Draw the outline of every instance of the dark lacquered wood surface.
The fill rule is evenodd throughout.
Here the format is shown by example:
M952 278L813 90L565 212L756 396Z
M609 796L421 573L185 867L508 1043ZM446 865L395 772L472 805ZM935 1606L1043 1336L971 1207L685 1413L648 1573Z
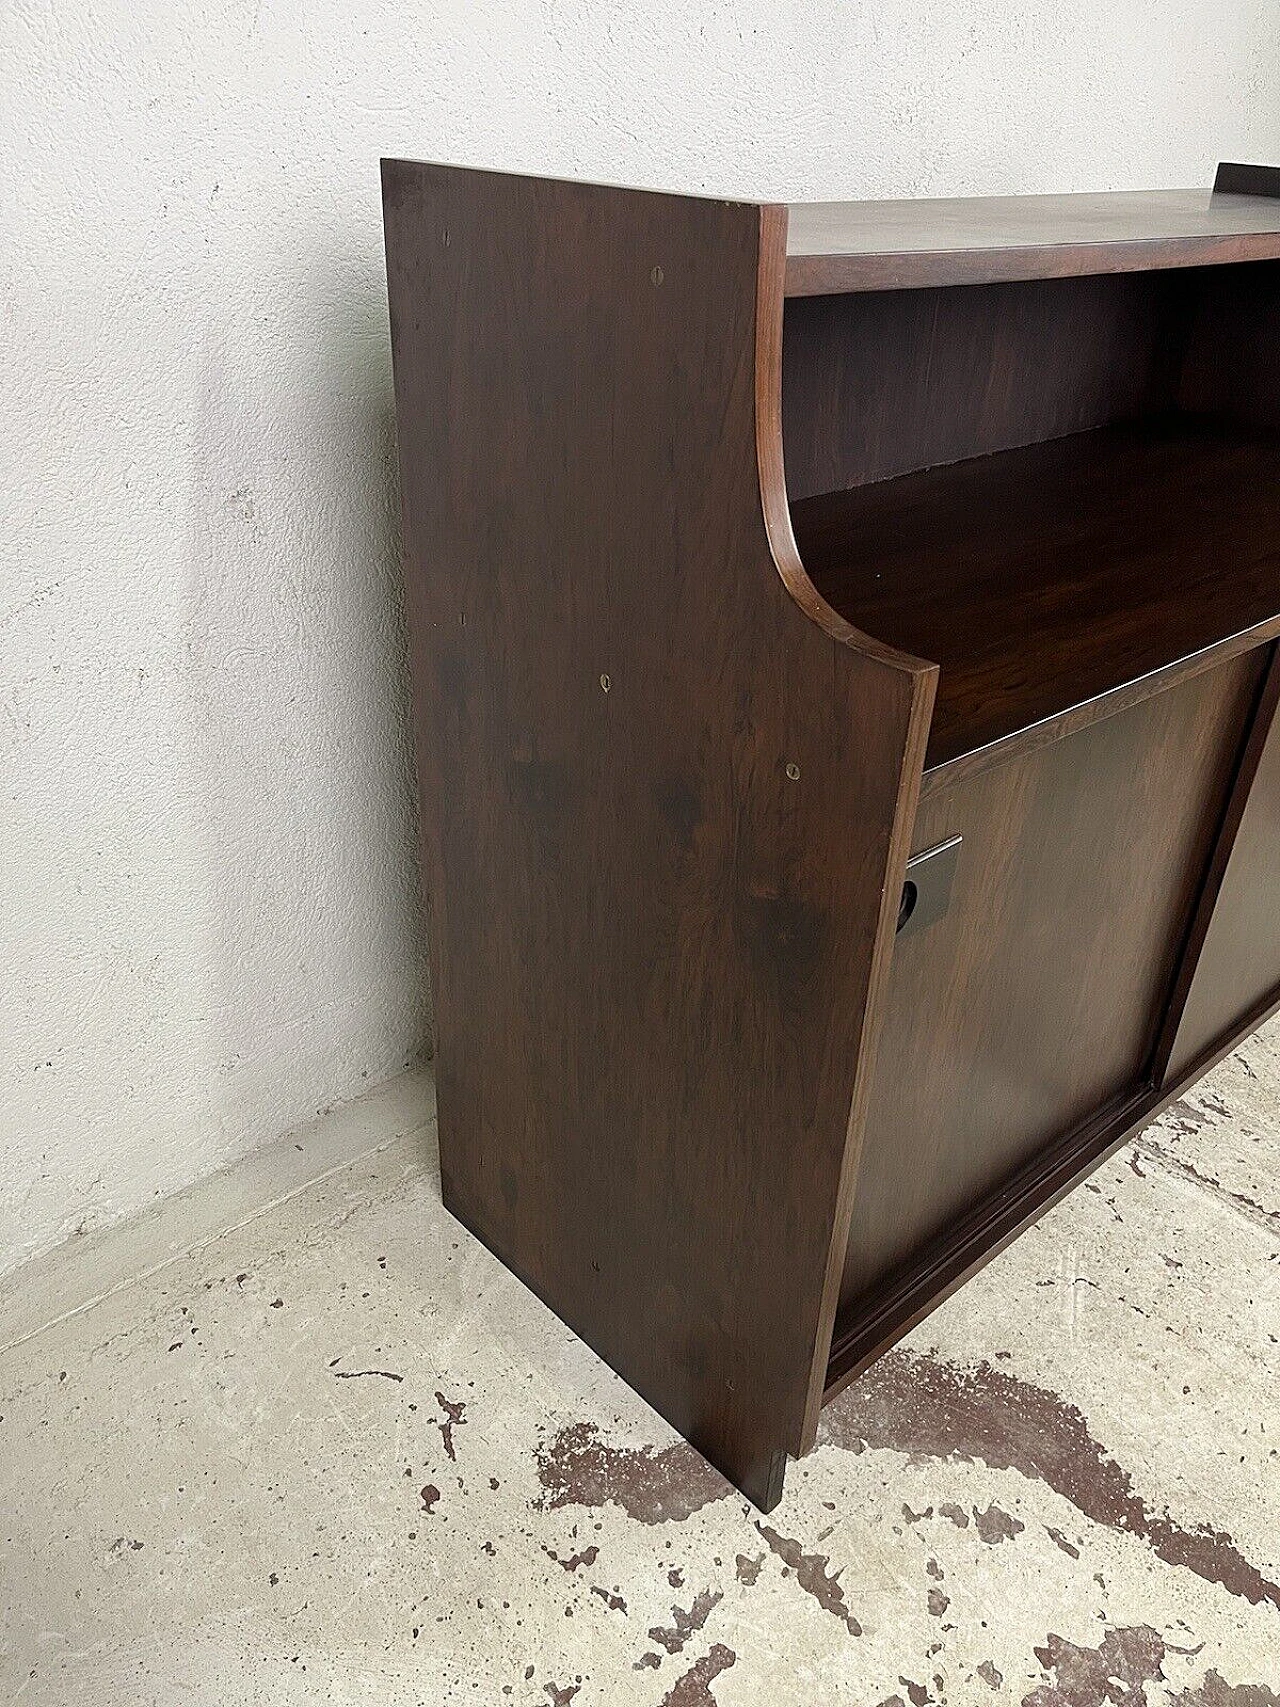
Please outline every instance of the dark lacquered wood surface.
M964 837L947 914L923 931L902 936L896 947L858 1180L837 1333L846 1327L861 1301L941 1230L993 1193L1006 1177L1145 1083L1180 948L1219 823L1266 654L1261 648L1055 744L937 794L921 804L914 841L922 849L958 833Z
M1227 269L1201 281L1188 328L1188 341L1179 381L1178 402L1186 411L1220 413L1240 424L1280 430L1280 261Z
M1248 1036L1280 1013L1280 994L1239 1021L1211 1052L1178 1077L1142 1086L1133 1096L1105 1106L1088 1124L1041 1148L1022 1169L947 1225L914 1259L846 1316L833 1340L825 1399L830 1399L1066 1195L1121 1146L1143 1130Z
M1041 278L1223 263L1280 256L1280 202L1266 195L1217 193L1192 189L1094 194L793 204L789 210L786 294L805 295Z
M799 548L814 581L835 607L870 633L942 667L927 763L939 766L1234 636L1266 634L1280 613L1280 435L1250 432L1179 416L1051 441L798 503L792 514Z
M789 547L778 420L783 244L780 222L750 207L387 162L384 198L435 1009L440 1149L445 1204L762 1508L778 1499L787 1449L799 1450L823 1387L852 1166L849 1140L917 788L934 673L885 658L820 604Z
M1199 1063L1256 1011L1280 995L1280 727L1276 710L1280 697L1280 663L1274 659L1233 792L1233 809L1220 842L1220 856L1212 866L1188 960L1185 994L1180 990L1164 1076L1174 1081Z
M437 1051L443 1194L448 1207L761 1507L779 1499L786 1456L812 1445L821 1398L910 1325L1274 1004L1280 966L1273 902L1280 780L1263 680L1280 622L1280 421L1274 396L1280 233L1273 172L1223 168L1222 192L795 211L787 251L786 210L387 162L384 193ZM894 942L906 855L962 836L947 905Z
M1182 358L1207 272L1131 274L794 299L786 303L784 338L784 419L787 484L792 501L1153 414L1176 404ZM1201 339L1211 367L1225 340L1211 327Z

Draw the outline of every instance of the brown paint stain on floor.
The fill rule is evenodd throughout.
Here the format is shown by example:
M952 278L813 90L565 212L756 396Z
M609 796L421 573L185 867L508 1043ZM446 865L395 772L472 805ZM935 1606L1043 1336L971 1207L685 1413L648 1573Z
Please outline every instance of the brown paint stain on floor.
M736 1663L737 1655L721 1642L717 1644L678 1680L671 1690L662 1697L659 1707L717 1707L709 1687L711 1682Z
M1148 1707L1147 1684L1165 1682L1164 1663L1169 1654L1187 1651L1171 1646L1150 1625L1110 1630L1096 1648L1080 1646L1051 1633L1042 1647L1035 1648L1035 1657L1044 1670L1055 1674L1053 1682L1038 1687L1023 1697L1021 1707ZM1280 1707L1280 1697L1267 1687L1249 1683L1230 1686L1214 1668L1209 1670L1200 1686L1165 1697L1171 1707Z
M653 1626L648 1631L649 1637L670 1655L681 1653L691 1635L702 1629L712 1611L724 1598L721 1591L704 1590L697 1595L691 1608L687 1612L675 1606L671 1607L672 1627Z
M0 1503L6 1510L0 1696L33 1707L181 1700L195 1707L297 1707L376 1696L380 1707L746 1707L996 1707L1280 1707L1275 1382L1280 1376L1280 1278L1272 1218L1280 1197L1280 1031L1251 1088L1247 1122L1227 1094L1196 1129L1184 1110L1156 1137L1202 1178L1147 1146L1136 1170L1119 1156L1096 1190L1076 1193L834 1404L818 1452L789 1468L784 1502L762 1518L443 1212L434 1176L404 1160L372 1161L286 1202L0 1361ZM1096 1277L1080 1339L1055 1331L1053 1286L1086 1263ZM170 1358L175 1312L199 1301L199 1330ZM157 1604L182 1605L182 1643L155 1614ZM354 1277L376 1265L384 1279L371 1291ZM263 1317L291 1337L264 1340Z
M1280 1695L1263 1685L1245 1683L1233 1686L1227 1683L1216 1669L1210 1669L1203 1683L1197 1688L1181 1691L1171 1700L1170 1707L1280 1707Z
M443 1449L450 1461L456 1461L456 1452L454 1438L454 1429L463 1424L466 1405L463 1401L451 1401L438 1389L435 1393L436 1401L445 1414L444 1419L436 1424L441 1433Z
M542 1486L541 1509L552 1510L573 1504L594 1509L612 1502L640 1523L653 1524L683 1521L708 1504L733 1494L734 1490L692 1447L684 1443L663 1449L610 1447L601 1437L599 1429L592 1423L580 1422L560 1430L551 1442L538 1448L537 1458L538 1476Z
M1109 1631L1097 1648L1088 1649L1050 1633L1044 1646L1035 1648L1035 1657L1045 1671L1057 1673L1054 1681L1024 1696L1021 1707L1147 1707L1146 1683L1164 1679L1163 1663L1167 1645L1155 1629L1143 1626Z
M1180 1566L1254 1604L1266 1601L1280 1609L1280 1585L1268 1579L1239 1552L1230 1534L1205 1526L1185 1528L1166 1515L1151 1511L1135 1490L1130 1476L1092 1435L1081 1411L1054 1393L1001 1371L984 1361L966 1367L900 1347L885 1354L825 1410L818 1440L845 1450L886 1449L928 1459L980 1461L994 1469L1012 1469L1031 1480L1045 1483L1092 1521L1142 1538L1165 1563Z
M1011 1540L1024 1531L1025 1525L993 1502L983 1511L974 1510L975 1527L981 1541L988 1545L997 1545L1006 1540Z
M780 1535L771 1525L757 1521L756 1528L772 1550L794 1571L797 1583L807 1594L811 1595L824 1610L841 1620L853 1636L862 1636L862 1626L849 1610L845 1602L843 1589L838 1580L839 1573L830 1573L828 1556L815 1553L804 1553L800 1541Z
M1092 1435L1081 1410L1056 1394L981 1362L966 1367L898 1346L883 1356L825 1409L818 1442L848 1451L890 1450L921 1459L976 1461L1046 1484L1092 1521L1142 1539L1163 1562L1185 1568L1256 1605L1265 1601L1280 1609L1280 1587L1243 1556L1228 1533L1203 1525L1188 1528L1149 1508L1134 1488L1131 1476ZM707 1505L733 1494L732 1488L689 1446L627 1448L609 1447L594 1424L582 1422L563 1429L537 1452L543 1509L616 1504L642 1524L683 1521ZM803 1554L799 1544L758 1523L759 1532L801 1577L800 1558L805 1560L802 1586L829 1610L858 1623L831 1599L843 1599L839 1586L825 1582L826 1557ZM981 1540L991 1546L1016 1537L1025 1526L993 1502L972 1517ZM962 1528L970 1520L960 1507L947 1506L944 1514ZM1054 1534L1062 1551L1073 1551Z

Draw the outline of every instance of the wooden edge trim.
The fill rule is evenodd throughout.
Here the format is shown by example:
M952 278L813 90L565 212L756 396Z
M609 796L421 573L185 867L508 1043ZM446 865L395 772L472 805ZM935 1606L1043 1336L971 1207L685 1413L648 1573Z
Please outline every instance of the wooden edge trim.
M1006 248L902 251L851 256L838 254L793 256L786 266L786 296L799 297L1054 279L1079 276L1182 269L1280 257L1280 234L1264 232L1016 246ZM1255 190L1253 194L1280 194L1276 191Z
M1275 198L1280 196L1280 167L1232 162L1222 162L1218 165L1213 188L1213 194L1231 194Z
M762 508L770 548L781 579L799 608L835 641L908 679L910 708L860 1034L845 1145L823 1283L804 1413L789 1446L797 1456L808 1450L816 1434L853 1210L854 1192L894 938L899 897L909 855L939 668L873 639L852 626L822 598L806 573L793 534L786 491L782 431L782 322L788 209L783 205L762 206L756 321L756 439Z
M1154 1053L1153 1076L1155 1084L1163 1084L1177 1050L1178 1036L1195 976L1262 756L1280 704L1280 648L1273 646L1258 688L1209 861L1179 957L1177 972Z
M825 1404L1002 1250L1230 1053L1244 1039L1280 1011L1280 992L1277 988L1174 1081L1157 1088L1148 1083L1134 1095L1114 1103L1030 1163L933 1244L875 1298L866 1314L833 1345L823 1398Z
M823 598L805 570L793 532L784 469L782 419L783 280L786 271L787 206L767 203L760 208L761 221L756 313L756 451L765 528L778 572L793 600L807 616L835 640L875 660L913 676L937 678L937 666L895 648L854 627Z
M802 1419L790 1450L798 1457L810 1450L816 1436L852 1223L857 1179L886 999L901 895L915 826L923 764L936 689L936 672L915 682L881 898L857 1052L843 1160L838 1183L816 1332L809 1387Z

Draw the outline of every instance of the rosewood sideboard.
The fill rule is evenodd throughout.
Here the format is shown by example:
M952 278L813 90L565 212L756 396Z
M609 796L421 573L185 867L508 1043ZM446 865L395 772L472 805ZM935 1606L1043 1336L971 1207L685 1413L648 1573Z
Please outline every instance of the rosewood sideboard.
M437 1054L442 1189L446 1206L762 1510L779 1500L787 1458L809 1450L826 1400L1280 1005L1280 171L1223 165L1214 190L964 201L764 206L386 161L384 205Z

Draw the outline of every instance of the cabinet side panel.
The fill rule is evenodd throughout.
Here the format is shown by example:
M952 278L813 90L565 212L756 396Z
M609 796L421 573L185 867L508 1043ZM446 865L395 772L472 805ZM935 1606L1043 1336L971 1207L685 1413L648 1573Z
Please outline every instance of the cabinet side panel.
M439 1129L445 1203L651 1403L760 1505L777 1499L785 1450L799 1437L807 1387L829 1348L817 1343L873 956L886 931L891 839L907 749L919 725L920 677L863 656L801 612L782 582L764 529L756 437L756 295L762 249L759 208L395 163L385 166L384 195L438 1054Z

